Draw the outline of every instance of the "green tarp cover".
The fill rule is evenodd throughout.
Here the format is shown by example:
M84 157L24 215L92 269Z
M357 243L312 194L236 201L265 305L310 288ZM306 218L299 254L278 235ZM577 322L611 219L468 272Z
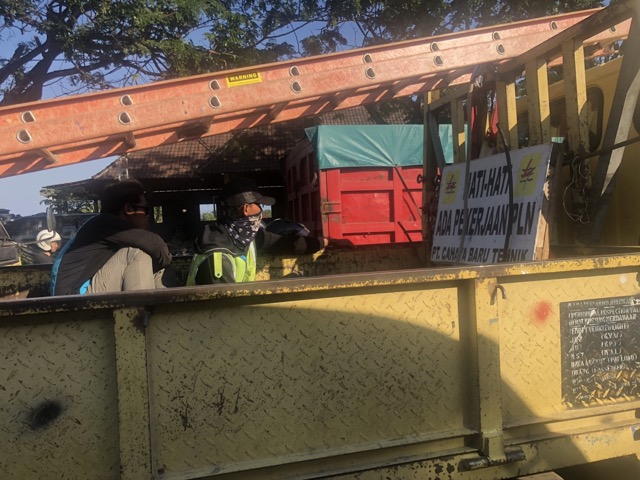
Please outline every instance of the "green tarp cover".
M384 167L422 165L423 125L326 125L306 129L306 133L316 154L319 169L377 166Z
M306 133L316 154L319 170L339 168L378 166L383 167L423 165L423 133L424 129L422 125L323 125L305 129ZM440 125L440 135L445 157L447 163L452 163L451 125Z

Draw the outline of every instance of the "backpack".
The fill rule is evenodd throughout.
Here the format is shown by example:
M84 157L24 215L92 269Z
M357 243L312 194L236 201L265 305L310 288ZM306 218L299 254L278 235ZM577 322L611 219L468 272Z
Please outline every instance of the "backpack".
M255 242L251 242L247 251L246 255L235 255L229 250L225 248L219 247L212 248L203 253L194 255L187 278L186 286L203 285L221 283L240 283L254 281L256 276L256 249Z

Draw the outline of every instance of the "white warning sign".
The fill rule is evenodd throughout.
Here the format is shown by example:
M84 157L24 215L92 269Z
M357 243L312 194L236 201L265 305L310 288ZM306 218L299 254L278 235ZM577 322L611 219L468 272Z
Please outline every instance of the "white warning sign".
M512 174L512 192L513 202L509 202L509 172L504 153L470 162L468 181L468 198L466 208L464 204L465 176L466 164L449 165L443 169L431 257L432 262L448 263L481 264L528 261L534 260L535 250L545 192L553 144L544 144L511 152Z

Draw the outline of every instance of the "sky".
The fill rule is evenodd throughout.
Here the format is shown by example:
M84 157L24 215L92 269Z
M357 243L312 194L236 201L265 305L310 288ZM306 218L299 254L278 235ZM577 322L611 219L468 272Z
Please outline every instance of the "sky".
M39 203L45 199L40 194L41 187L87 179L100 171L115 160L115 156L108 159L104 159L87 162L81 164L55 168L37 172L0 179L0 209L9 209L12 214L27 216L46 211L46 205ZM15 43L4 37L0 43L0 56L4 57L13 54ZM52 92L45 91L43 98L51 98L55 96Z
M40 189L45 186L53 185L87 179L100 171L115 160L115 156L110 158L86 162L81 164L62 167L0 179L0 208L9 209L12 214L27 216L46 211L46 206L40 203L45 198L40 195Z

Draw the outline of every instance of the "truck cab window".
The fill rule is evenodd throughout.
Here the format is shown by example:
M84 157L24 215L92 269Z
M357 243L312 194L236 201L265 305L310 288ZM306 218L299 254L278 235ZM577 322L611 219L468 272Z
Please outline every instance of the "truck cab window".
M159 224L163 223L164 220L163 215L163 207L161 206L154 206L153 209L153 213L154 223Z
M199 214L201 222L208 222L216 220L217 216L216 208L215 204L199 204Z

